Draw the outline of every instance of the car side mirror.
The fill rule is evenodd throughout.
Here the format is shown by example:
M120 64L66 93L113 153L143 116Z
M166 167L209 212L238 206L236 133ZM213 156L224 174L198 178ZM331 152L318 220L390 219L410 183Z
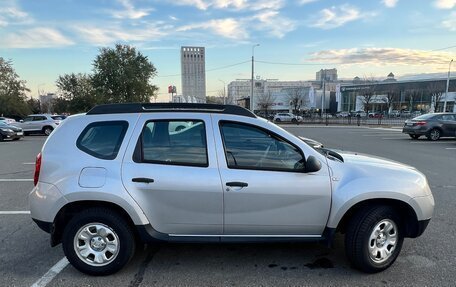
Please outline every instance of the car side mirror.
M312 172L316 172L320 170L322 166L321 162L313 156L312 155L308 157L305 166L305 172L308 173Z

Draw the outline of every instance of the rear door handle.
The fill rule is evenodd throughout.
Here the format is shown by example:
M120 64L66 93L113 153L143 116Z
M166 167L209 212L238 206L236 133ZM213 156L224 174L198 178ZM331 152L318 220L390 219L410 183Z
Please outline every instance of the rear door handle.
M132 178L132 182L145 183L153 183L154 181L154 179L148 178L138 177L140 178Z
M227 181L226 186L231 187L247 187L248 185L248 183L242 182L228 182Z

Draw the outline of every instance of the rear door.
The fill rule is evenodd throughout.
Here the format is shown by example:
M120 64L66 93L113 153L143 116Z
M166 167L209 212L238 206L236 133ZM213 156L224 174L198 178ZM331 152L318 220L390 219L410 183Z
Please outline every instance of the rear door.
M154 229L160 232L173 235L222 235L223 223L223 193L219 175L211 126L211 119L209 114L187 114L146 113L141 116L133 134L129 147L129 152L125 154L122 170L122 180L127 190L142 208Z

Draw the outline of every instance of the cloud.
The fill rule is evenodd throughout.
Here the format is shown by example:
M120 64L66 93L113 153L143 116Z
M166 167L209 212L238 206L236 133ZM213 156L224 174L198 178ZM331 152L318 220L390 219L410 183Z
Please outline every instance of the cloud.
M110 11L112 17L119 19L139 19L149 15L151 10L152 11L155 9L151 8L143 9L138 9L134 7L134 6L130 0L117 0L122 7L122 10L117 11Z
M101 46L110 44L121 41L122 42L136 42L157 40L168 34L167 31L173 26L160 26L156 24L145 24L139 29L135 29L127 28L115 25L110 27L106 25L81 25L74 29L80 37L90 44Z
M391 8L395 7L398 1L399 0L383 0L381 1L386 7Z
M253 19L258 20L259 23L253 23L252 26L260 30L265 30L269 34L274 37L281 38L285 36L289 32L293 31L296 27L296 23L292 20L288 18L280 16L278 11L264 10L253 17Z
M245 10L256 11L266 9L271 9L276 10L282 8L284 5L284 0L257 0L253 1L243 0L183 0L173 1L169 0L169 4L170 3L174 5L185 6L192 6L198 9L202 10L206 10L210 8L219 9L224 9Z
M320 11L316 18L314 16L314 22L309 26L316 27L322 29L331 29L339 27L345 25L346 23L365 18L374 15L373 13L365 13L361 12L358 8L346 4L339 6L333 6L330 8L326 8Z
M0 27L5 27L12 24L24 24L31 23L32 19L27 13L23 11L18 7L13 4L15 3L9 3L7 2L2 4L2 7L0 7Z
M456 56L448 52L438 51L431 51L410 49L392 48L351 48L353 49L324 50L313 53L310 61L345 65L373 65L380 66L401 65L410 66L425 65L429 67L439 67L447 65L449 58Z
M299 0L298 3L299 4L301 5L305 5L313 2L320 1L318 0Z
M450 15L450 17L443 21L441 22L442 26L450 31L455 32L456 30L456 12L452 12Z
M29 29L19 31L14 33L10 33L1 38L0 39L0 47L5 48L47 48L68 46L74 44L74 42L66 37L57 30L51 28L41 27Z
M456 0L437 0L434 2L434 6L440 9L451 9L455 7L456 5Z
M177 29L178 32L183 32L198 29L209 30L218 35L222 36L226 38L240 40L248 38L248 34L243 25L240 21L233 18L226 18L224 19L214 19L200 23L193 24L182 26Z

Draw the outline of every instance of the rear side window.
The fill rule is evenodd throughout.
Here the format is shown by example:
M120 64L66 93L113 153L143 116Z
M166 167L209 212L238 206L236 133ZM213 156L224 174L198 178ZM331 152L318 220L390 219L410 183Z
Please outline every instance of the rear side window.
M117 155L128 127L128 123L125 121L105 121L103 122L97 122L89 124L82 132L78 138L76 144L79 149L88 154L100 159L110 160L115 159Z
M147 122L143 129L140 141L141 145L141 162L173 165L194 166L208 167L208 162L206 136L206 132L204 122L199 120L158 120Z

